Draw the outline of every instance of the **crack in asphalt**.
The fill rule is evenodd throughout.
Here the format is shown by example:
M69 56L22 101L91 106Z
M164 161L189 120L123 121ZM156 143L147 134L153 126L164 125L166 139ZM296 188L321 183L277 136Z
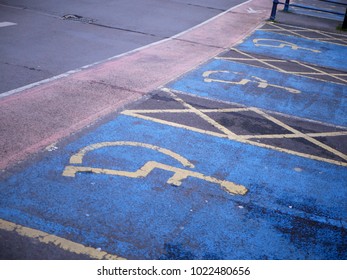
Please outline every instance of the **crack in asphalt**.
M18 67L27 69L32 71L43 72L49 73L49 72L43 69L41 69L34 67L23 65L13 64L6 62L0 62L1 64L5 64L6 65Z
M21 6L17 5L17 6L6 4L0 4L0 6L16 9L25 10L45 16L48 16L56 19L72 21L73 22L78 22L83 24L87 24L99 27L111 29L126 32L138 34L156 38L159 40L169 39L171 38L174 40L190 43L198 45L220 49L225 49L216 45L206 44L199 42L192 41L175 38L176 34L172 36L163 36L152 33L139 30L125 28L98 23L97 24L97 19L90 18L79 15L69 14L62 16L46 11L35 9L29 8L25 6ZM199 7L214 10L221 12L225 12L225 9L216 8L208 6L204 6L196 4L187 3L186 5L189 6ZM179 3L174 1L172 2Z

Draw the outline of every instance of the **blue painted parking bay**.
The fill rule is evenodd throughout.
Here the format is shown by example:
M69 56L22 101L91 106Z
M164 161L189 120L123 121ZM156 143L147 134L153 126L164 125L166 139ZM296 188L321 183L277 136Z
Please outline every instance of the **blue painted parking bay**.
M346 259L347 209L347 180L345 146L335 144L346 135L346 85L334 83L230 61L219 56L163 88L151 102L141 104L133 110L127 110L112 120L44 153L40 159L0 183L0 219L38 230L129 259ZM306 63L320 63L324 60L310 60L324 52L333 57L343 54L346 47L288 36L257 31L237 47L248 52L271 47L271 55L289 59L307 59ZM292 146L282 146L277 140L298 139ZM315 154L314 145L332 154ZM243 123L245 128L233 130L234 123ZM340 66L331 59L324 67ZM206 122L196 124L193 117ZM295 149L305 142L304 149ZM156 104L166 104L159 108Z
M347 119L343 117L347 109L347 87L344 85L326 82L267 69L221 59L214 59L170 85L172 89L199 96L237 103L305 118L328 123L345 126L347 125Z
M346 210L346 186L347 178L346 167L308 159L209 135L133 117L122 115L78 139L51 152L47 152L43 159L1 183L0 218L22 225L33 228L130 259L346 259L346 252L343 248L346 234ZM221 182L228 182L242 187L240 193L227 191Z
M252 35L248 37L245 41L238 46L238 49L252 53L262 54L273 57L304 62L314 65L345 71L347 71L347 66L345 62L347 55L347 47L345 46L316 40L312 40L295 36L279 34L260 30L256 30Z

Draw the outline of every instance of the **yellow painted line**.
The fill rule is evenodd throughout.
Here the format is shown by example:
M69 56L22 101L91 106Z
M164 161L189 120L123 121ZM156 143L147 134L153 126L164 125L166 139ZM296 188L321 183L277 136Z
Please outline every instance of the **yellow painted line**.
M317 69L313 66L309 66L303 63L298 63L298 61L292 60L291 62L299 64L302 66L315 71L317 72L305 72L287 71L281 68L268 63L270 61L271 63L271 60L263 59L259 59L236 49L230 49L236 51L241 54L242 54L247 56L251 58L243 61L255 61L256 61L268 66L282 73L291 74L293 74L302 77L309 78L320 81L325 82L333 83L337 84L346 85L347 80L345 79L340 79L339 76L343 76L341 77L347 76L347 74L333 74ZM305 75L312 75L329 76L337 79L338 80L342 81L345 83L341 83L333 81L329 81L315 77L309 77ZM234 61L242 61L238 58L228 57L215 57L215 59L220 59ZM258 66L253 66L264 69L268 69L269 68ZM279 59L278 61L274 61L276 62L280 62ZM280 61L283 62L287 62L285 61Z
M175 91L167 88L163 88L162 90L170 94L173 98L184 106L192 110L197 115L227 135L232 135L233 137L237 137L237 135L226 128L202 112L191 105L185 102L185 101L174 94Z
M230 57L218 56L213 58L216 59L229 60L238 61L254 61L254 58L238 58ZM261 59L262 62L281 62L285 63L286 61L278 59Z
M122 113L126 112L138 114L142 114L171 113L193 113L195 112L191 109L142 109L137 109L133 110L126 110L122 112ZM207 113L225 113L236 112L249 111L249 109L247 108L224 108L222 109L198 109L202 112Z
M326 31L317 30L304 27L293 26L291 25L286 24L282 24L280 25L285 26L293 28L293 30L298 31L310 31L315 32L321 34L329 34L333 36L336 36L337 34L332 32ZM273 26L277 28L278 26L278 24L269 22L268 24ZM342 34L338 34L340 38L341 37L346 37L347 40L347 35Z
M339 76L343 76L347 77L347 74L343 73L337 73L333 75Z
M324 32L322 32L318 30L308 30L310 31L320 35L325 36L320 38L318 37L311 38L313 37L306 36L297 32L307 31L307 29L300 29L302 30L296 29L287 29L282 27L278 25L274 25L278 28L276 29L260 29L263 31L269 31L276 32L283 31L291 33L296 36L307 39L311 40L324 41L329 41L336 40L344 42L342 43L346 43L343 39L335 37L334 36ZM346 44L342 44L336 43L335 44L344 46Z
M268 66L268 67L272 68L281 72L284 71L284 70L278 67L264 61L261 60L263 59L259 59L251 55L241 51L235 48L231 48L231 50L238 52L238 53L243 55L247 57L249 57L263 64Z
M338 33L339 37L346 37L345 39L334 37L334 36L338 35L335 33L329 32L306 28L301 28L296 29L291 29L291 31L297 32L308 31L313 32L317 34L320 34L324 36L328 36L335 39L342 40L347 40L347 36L343 34L339 34ZM259 30L270 31L279 31L278 24L268 23L269 24L277 28L273 29L269 28L263 28ZM297 27L289 25L284 24L280 24L284 26L297 28ZM299 33L298 33L298 36L305 36ZM284 30L286 30L285 28Z
M185 158L178 154L171 151L167 149L161 148L161 147L148 144L139 142L125 141L119 141L115 142L102 142L90 145L82 149L77 153L70 158L70 164L81 164L83 160L84 155L88 152L98 149L106 147L125 146L130 146L141 147L154 150L160 152L169 156L175 159L181 163L182 165L187 167L194 168L194 165Z
M250 58L243 58L225 57L221 56L219 57L215 57L214 59L224 60L237 61L251 61L268 62L272 62L287 63L287 61L285 60L264 59ZM343 76L347 76L347 74L333 74L325 73L324 71L318 72L305 72L291 71L287 71L283 69L280 68L280 72L291 74L306 74L325 75L332 75ZM308 66L302 63L301 65L305 67L309 68ZM314 70L318 71L320 70L313 68L315 67L309 67ZM294 60L290 61L293 62L297 63L298 62ZM265 68L261 67L261 68L266 69L268 68ZM256 66L254 67L258 67L260 66Z
M131 110L132 113L151 114L154 113L193 113L193 110L189 109L137 109L135 110Z
M312 69L324 75L326 75L334 78L341 81L346 82L346 80L336 76L333 74L326 73L326 72L315 68L315 67L304 64L298 61L293 60L293 62L294 62L302 66L304 66L308 68Z
M274 25L278 28L274 31L283 31L288 32L294 35L299 36L306 39L310 39L309 37L299 34L293 30L282 28L282 27L278 25ZM265 29L260 29L263 30Z
M191 109L136 109L134 110L126 110L122 112L122 114L137 117L143 118L142 114L152 114L175 113L179 113L177 114L186 113L191 113L195 112ZM246 139L269 139L274 138L278 139L283 138L301 138L303 136L291 133L289 134L276 134L254 135L237 135L241 138ZM226 113L241 112L254 111L249 108L244 107L242 108L233 108L211 109L198 109L202 112L207 113ZM347 135L347 131L334 131L330 132L326 132L307 133L305 134L313 138L322 137L330 137L343 136ZM219 138L222 134L209 133L209 131L197 129L195 131L218 136ZM148 116L147 120L155 121L159 119L153 118ZM193 128L188 126L180 125L178 126L183 127L193 130ZM171 126L174 123L168 122ZM161 122L166 124L164 120Z
M273 150L280 152L288 153L289 154L306 158L313 160L321 161L324 162L341 166L346 166L347 168L347 163L342 161L333 160L317 156L300 152L295 151L270 145L252 141L248 140L243 140L245 141L239 141L245 143L252 145Z
M193 177L213 183L218 184L222 187L222 189L233 195L245 195L248 190L244 186L228 181L219 179L196 172L179 168L164 164L154 161L147 161L141 168L134 172L128 171L122 171L110 169L95 168L91 167L81 166L66 166L62 176L75 177L77 172L91 172L97 174L102 174L119 176L123 176L131 178L141 178L146 177L155 169L161 169L167 171L173 172L175 174L170 178L168 179L167 183L178 187L182 184L182 180L183 180L189 177Z
M261 46L273 48L281 48L288 47L292 49L293 50L298 50L300 49L310 51L314 53L321 53L321 51L319 50L302 47L301 47L298 45L287 41L274 39L258 38L257 39L253 39L253 42L256 47ZM275 42L279 44L277 45L275 45L263 43L258 43L261 42Z
M135 113L131 110L127 110L122 112L122 114L138 118L155 122L162 124L184 129L208 135L221 138L225 138L243 143L249 144L251 145L269 149L294 155L310 159L329 163L341 166L347 166L346 162L329 159L313 155L295 151L266 144L261 143L246 139L250 136L249 139L257 137L252 135L242 135L219 133L214 132L200 129L172 122L159 119L152 117L146 116L139 113ZM307 133L308 137L330 136L323 133L313 133L313 135L308 134ZM290 137L302 138L301 134L293 133ZM331 136L338 136L339 132L336 132L336 135ZM247 110L251 110L253 108L247 108ZM343 132L339 135L345 135ZM133 110L137 112L139 110Z
M59 248L72 253L85 255L93 259L104 260L125 260L124 258L114 255L108 253L91 247L87 247L81 244L53 235L46 233L42 231L22 226L2 219L0 219L0 229L18 234L22 236L34 239L42 243L54 245Z
M133 113L132 110L126 110L122 112L122 114L151 121L166 125L172 126L174 127L181 128L189 130L196 132L205 134L221 138L228 138L226 137L228 136L223 133L219 133L201 129L184 125L172 122L159 119L152 117L147 116L139 114Z
M273 23L268 23L271 25L276 28L274 29L268 28L262 29L260 30L276 32L284 30L284 31L289 32L299 37L306 38L306 39L322 41L327 41L336 40L341 42L343 43L339 43L333 42L334 44L339 45L346 46L347 42L346 43L347 38L346 39L342 38L338 38L337 39L336 34L329 32L311 29L305 28L298 29L295 27L296 29L287 29ZM313 38L300 34L302 33L299 33L304 31L309 31L324 36L324 38ZM339 37L346 37L345 35L339 33ZM283 26L292 27L293 27L293 26L282 24Z
M301 93L301 91L293 88L285 87L279 85L267 83L269 82L257 76L251 76L252 78L251 80L242 78L240 81L235 81L218 79L210 78L211 75L217 73L231 73L230 71L220 70L214 70L212 71L207 71L203 72L202 76L204 77L204 82L211 83L213 82L230 84L235 85L246 85L249 83L256 83L258 88L263 88L272 87L277 88L288 91L288 92L296 94Z
M247 139L272 139L291 138L302 138L302 136L295 134L267 134L265 135L242 135L242 138ZM314 138L319 137L330 137L343 136L347 135L347 131L343 131L339 132L334 132L314 133L306 133L306 135L307 135Z
M149 161L136 171L127 171L80 166L70 165L65 167L62 175L68 177L75 177L77 172L91 172L97 174L101 174L121 176L132 178L142 178L148 176L151 171L155 169L160 169L173 172L175 174L166 182L176 186L180 186L183 180L189 177L195 177L209 182L218 184L226 191L231 194L235 194L242 195L246 194L248 190L244 186L236 184L230 181L222 180L196 172L175 167L153 161ZM106 147L123 146L129 146L142 147L154 150L170 156L178 161L186 167L194 168L194 165L184 157L167 149L152 145L139 142L119 141L117 142L102 142L90 145L82 149L70 158L70 164L81 164L86 153L98 149Z
M225 113L240 112L247 111L250 109L246 108L225 108L223 109L200 109L201 112L208 113Z
M282 122L275 118L256 108L251 108L252 110L262 116L276 124L290 131L294 134L295 134L316 145L334 154L345 160L347 160L347 155L346 155L339 151L309 136L308 135L297 130Z
M315 133L306 133L306 135L313 137L331 137L342 136L347 135L347 131L342 131L338 132L331 132Z

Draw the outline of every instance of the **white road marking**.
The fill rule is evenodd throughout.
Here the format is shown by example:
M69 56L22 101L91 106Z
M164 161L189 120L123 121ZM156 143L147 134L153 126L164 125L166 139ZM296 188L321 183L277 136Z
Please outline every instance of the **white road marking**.
M0 27L6 27L10 26L17 25L17 23L9 22L0 22Z
M262 11L255 10L250 7L247 9L247 13L251 14L256 13L261 13Z
M92 63L73 70L68 71L62 74L58 75L36 82L14 89L6 92L0 93L0 99L4 97L12 95L34 87L54 81L61 78L67 77L83 70L99 64L104 63L111 60L123 57L130 54L135 53L153 46L158 45L170 40L174 40L183 35L204 25L227 13L228 13L241 6L245 5L255 0L249 0L239 4L199 24L186 30L171 37L154 42L149 44L121 54L113 56L109 58Z

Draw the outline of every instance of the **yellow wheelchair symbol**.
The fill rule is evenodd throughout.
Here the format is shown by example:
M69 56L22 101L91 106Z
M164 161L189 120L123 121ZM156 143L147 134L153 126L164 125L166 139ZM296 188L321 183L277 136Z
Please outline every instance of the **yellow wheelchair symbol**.
M279 85L267 83L269 82L265 80L256 76L251 76L252 79L247 79L243 78L238 81L225 80L212 78L210 76L214 74L223 73L227 73L240 74L236 72L232 72L224 70L218 70L216 71L206 71L201 75L204 77L204 81L208 83L214 82L230 84L235 85L245 85L249 83L256 83L258 88L264 88L271 87L280 89L288 91L288 92L296 94L301 93L301 91L293 88L285 87Z
M85 172L110 175L121 176L132 178L143 178L150 174L155 169L159 169L175 173L167 181L167 183L176 186L180 186L183 180L189 177L193 177L196 178L220 185L222 189L233 195L245 195L248 190L244 186L228 181L219 179L197 172L168 165L154 161L149 161L137 170L133 172L129 171L116 170L112 169L97 168L85 166L78 166L74 164L81 164L86 153L104 147L127 146L140 147L154 150L167 155L173 158L179 162L185 167L190 168L194 168L194 165L190 161L178 154L166 149L156 146L140 142L120 141L115 142L103 142L90 145L82 149L70 158L69 165L65 167L62 175L68 177L75 177L77 172Z
M314 49L307 48L301 47L293 43L281 40L269 39L253 39L253 41L254 45L258 47L260 46L277 48L281 48L288 47L292 49L293 50L298 50L300 49L309 51L315 53L321 53L321 51Z

